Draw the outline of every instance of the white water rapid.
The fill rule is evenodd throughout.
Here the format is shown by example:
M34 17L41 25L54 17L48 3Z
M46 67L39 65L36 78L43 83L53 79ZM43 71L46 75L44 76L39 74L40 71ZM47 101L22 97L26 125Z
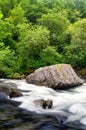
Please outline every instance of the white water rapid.
M86 126L86 83L85 83L81 86L67 90L58 90L56 91L50 88L45 87L43 86L41 87L29 84L27 84L25 80L7 80L4 82L11 82L16 83L19 89L23 90L27 90L27 92L23 92L23 96L22 97L14 98L11 100L20 101L22 102L20 106L18 107L23 108L24 108L30 111L32 111L41 114L45 114L56 115L54 114L64 115L66 118L63 124L73 122L77 122L77 121L81 124L85 126ZM40 107L42 106L36 106L33 101L39 99L45 99L45 100L49 99L53 101L53 105L52 109L44 109Z

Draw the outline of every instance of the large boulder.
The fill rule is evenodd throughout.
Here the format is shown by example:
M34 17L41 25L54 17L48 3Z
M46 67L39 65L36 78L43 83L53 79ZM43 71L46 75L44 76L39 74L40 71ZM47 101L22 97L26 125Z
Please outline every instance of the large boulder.
M77 86L83 84L83 80L78 77L77 74L76 74L71 66L72 65L66 64L56 64L58 65L45 66L47 67L42 67L38 69L33 73L27 76L26 79L27 82L33 84L40 86L44 86L56 89L60 89L69 88L75 86Z

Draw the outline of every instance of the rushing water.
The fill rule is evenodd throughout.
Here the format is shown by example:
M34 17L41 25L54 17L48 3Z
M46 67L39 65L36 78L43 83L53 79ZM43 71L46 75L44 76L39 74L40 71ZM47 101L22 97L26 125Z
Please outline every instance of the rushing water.
M18 88L22 90L24 90L26 91L21 93L23 93L23 96L22 97L12 98L12 100L3 100L3 98L0 98L0 130L24 130L86 130L86 85L85 83L81 86L67 90L58 90L56 91L50 88L35 86L36 85L27 84L25 80L4 80L4 82L11 82L16 83ZM53 105L52 109L43 109L42 107L35 104L34 105L34 100L39 100L37 99L51 100L53 101Z

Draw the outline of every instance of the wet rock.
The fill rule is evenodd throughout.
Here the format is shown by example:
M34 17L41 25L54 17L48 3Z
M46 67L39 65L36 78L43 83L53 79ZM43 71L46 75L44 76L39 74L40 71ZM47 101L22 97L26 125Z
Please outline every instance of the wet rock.
M20 90L18 89L16 84L10 82L8 83L1 82L0 85L0 95L5 96L5 97L8 96L11 98L13 97L17 97L22 96L22 94Z
M48 109L51 109L53 105L53 104L52 100L47 100L47 103Z
M23 96L21 92L17 91L12 91L9 95L10 98Z
M48 100L38 99L40 100L35 100L34 102L35 104L40 106L44 109L49 108L47 109L51 109L53 105L53 101L52 100Z
M56 65L49 66L43 67L42 67L38 69L33 73L27 76L26 79L27 82L33 84L40 86L44 86L56 89L62 89L69 88L75 86L81 85L83 84L83 80L79 78L71 66L72 65L66 64L58 64Z

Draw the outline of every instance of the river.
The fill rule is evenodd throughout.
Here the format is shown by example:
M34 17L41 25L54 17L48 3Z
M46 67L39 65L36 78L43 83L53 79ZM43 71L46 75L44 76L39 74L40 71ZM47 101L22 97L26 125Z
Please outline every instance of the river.
M85 83L81 86L76 87L71 89L65 90L54 90L50 88L48 88L44 86L40 87L41 86L36 86L31 84L27 84L25 80L10 80L2 79L3 81L7 83L9 82L16 83L17 87L22 90L25 90L23 91L22 92L23 96L22 97L18 97L6 100L2 100L3 98L0 99L0 130L44 130L86 130L86 83ZM37 99L52 100L53 102L53 107L50 109L43 109L42 107L35 104L34 105L34 100L39 100Z

